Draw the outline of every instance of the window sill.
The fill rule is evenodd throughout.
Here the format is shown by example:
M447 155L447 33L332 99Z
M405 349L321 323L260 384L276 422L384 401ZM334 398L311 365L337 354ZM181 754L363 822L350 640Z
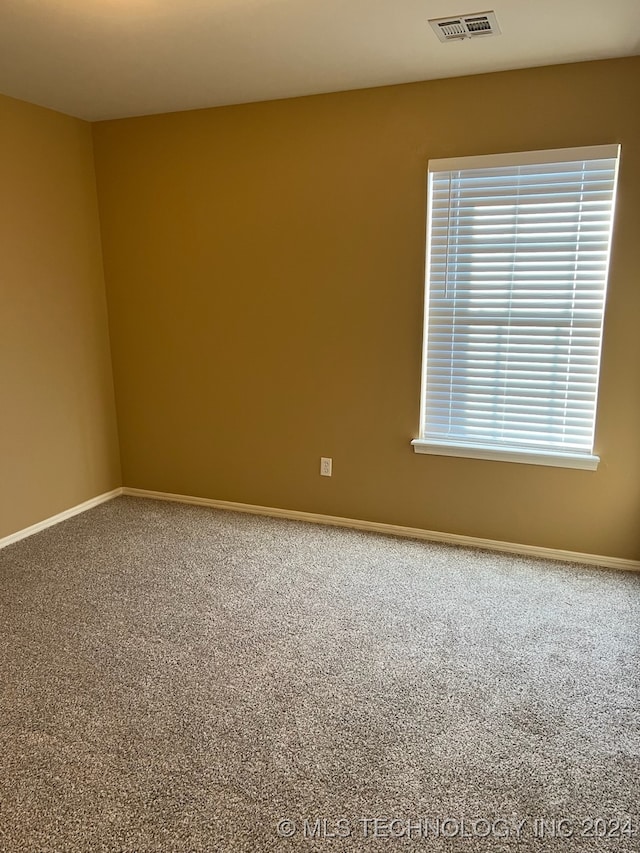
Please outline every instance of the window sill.
M415 453L455 457L460 457L546 466L591 470L596 470L600 460L600 456L584 453L559 453L540 451L531 451L512 448L499 449L469 444L442 443L421 439L413 439L412 443Z

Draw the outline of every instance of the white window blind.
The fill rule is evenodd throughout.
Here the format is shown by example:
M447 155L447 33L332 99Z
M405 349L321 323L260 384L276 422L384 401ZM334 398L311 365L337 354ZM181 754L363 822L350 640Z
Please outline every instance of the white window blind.
M502 458L499 453L539 455L542 464L563 464L563 460L592 459L597 397L602 330L619 151L618 145L430 162L429 167L429 204L426 313L421 434L415 450L447 454L447 447L457 447L462 454ZM483 448L498 455L473 452Z

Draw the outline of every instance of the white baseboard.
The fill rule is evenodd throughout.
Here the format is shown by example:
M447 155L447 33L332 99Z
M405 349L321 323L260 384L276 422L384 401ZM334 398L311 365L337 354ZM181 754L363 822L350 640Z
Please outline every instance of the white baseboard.
M240 503L126 487L121 487L97 496L37 523L0 539L0 549L12 544L121 495L175 502L202 506L218 509L349 528L396 536L535 557L544 559L569 562L627 571L640 571L640 561L494 540L376 522L325 515L293 510Z
M0 539L0 549L26 538L76 515L84 512L100 504L119 496L124 492L121 486L109 492L104 493L37 523Z
M627 571L640 571L640 561L521 544L454 534L368 521L317 514L299 511L253 505L154 491L125 487L121 490L124 495L203 506L219 509L350 528L397 536L431 541L552 560L576 563Z

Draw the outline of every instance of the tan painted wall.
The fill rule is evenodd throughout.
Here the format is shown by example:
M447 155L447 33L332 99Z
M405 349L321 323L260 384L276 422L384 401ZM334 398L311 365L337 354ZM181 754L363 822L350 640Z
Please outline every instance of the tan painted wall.
M0 95L0 538L113 488L120 484L119 463L90 124Z
M640 58L544 68L96 124L94 134L124 478L129 486L338 515L627 558L640 558L640 115L635 102L640 86ZM426 166L428 158L620 142L623 152L603 363L596 450L603 460L597 472L415 455L409 444L418 427L423 292ZM334 458L334 477L319 477L320 455Z

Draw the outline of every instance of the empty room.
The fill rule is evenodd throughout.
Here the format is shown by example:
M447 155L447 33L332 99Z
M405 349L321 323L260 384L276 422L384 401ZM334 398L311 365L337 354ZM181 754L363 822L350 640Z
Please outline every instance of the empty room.
M498 0L490 6L438 0L5 0L0 12L0 853L259 853L429 850L444 853L639 853L640 836L640 5L637 0Z

